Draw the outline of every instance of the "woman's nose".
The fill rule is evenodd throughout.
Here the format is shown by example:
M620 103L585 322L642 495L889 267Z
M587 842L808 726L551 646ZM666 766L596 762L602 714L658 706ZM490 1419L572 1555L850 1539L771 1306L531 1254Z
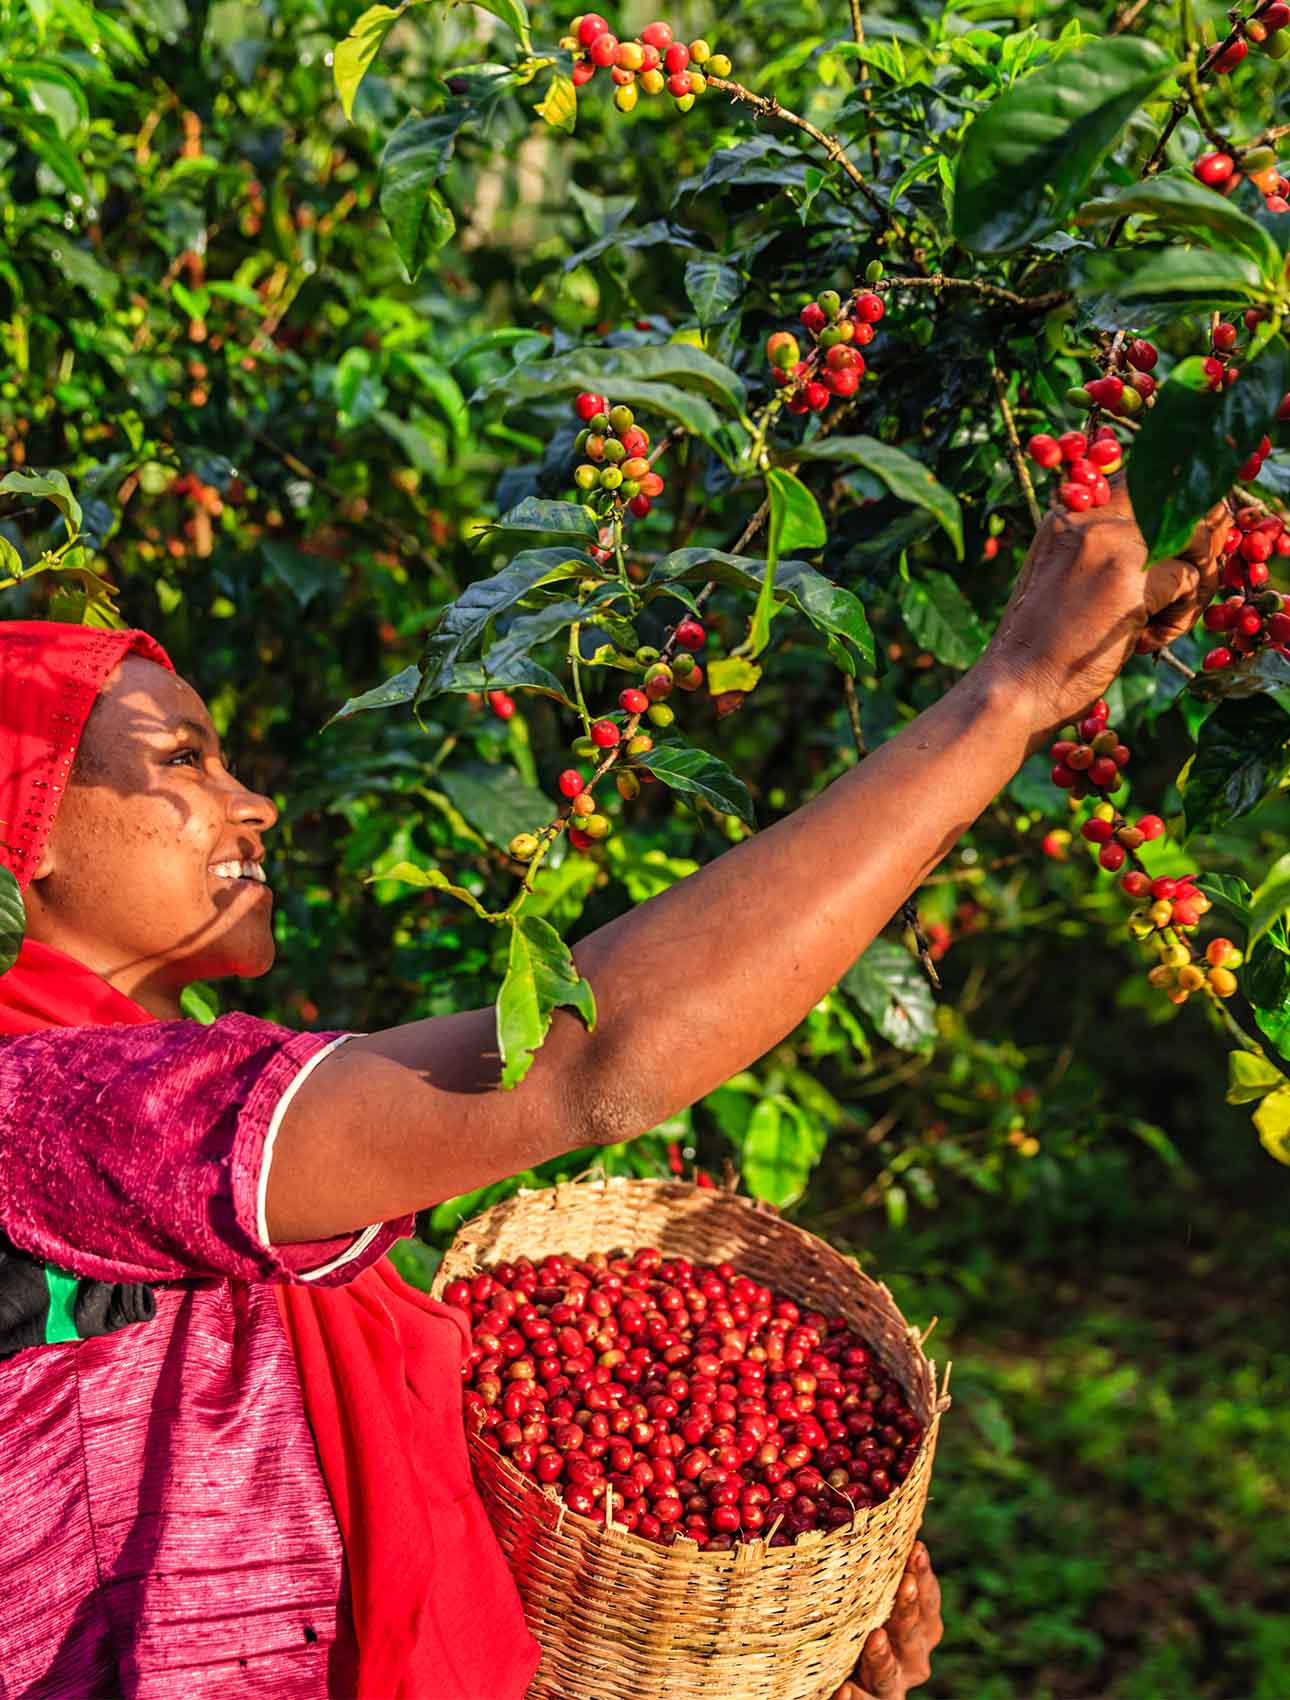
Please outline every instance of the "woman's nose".
M267 830L275 826L279 818L279 810L269 797L252 791L239 783L230 794L228 804L229 818L237 823L255 827L260 830Z

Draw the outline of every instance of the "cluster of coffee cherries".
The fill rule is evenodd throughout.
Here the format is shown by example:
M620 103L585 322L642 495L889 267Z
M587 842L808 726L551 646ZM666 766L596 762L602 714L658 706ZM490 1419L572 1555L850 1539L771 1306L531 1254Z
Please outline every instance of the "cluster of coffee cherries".
M641 719L663 731L675 723L675 711L667 700L676 689L695 693L705 684L705 672L694 654L707 642L707 632L702 622L688 615L678 622L671 637L676 651L666 660L654 646L641 646L633 658L642 671L642 684L621 689L616 702L622 721L606 716L591 722L588 732L573 740L572 752L579 760L597 765L609 752L621 750L616 762L615 784L620 796L629 801L638 796L642 785L654 782L654 775L638 762L655 747L651 734L638 730ZM585 772L576 766L562 770L556 782L561 798L568 802L568 839L575 849L585 852L610 835L613 826L608 816L600 812ZM527 863L538 851L540 840L536 833L520 833L511 840L508 850L514 859Z
M1159 359L1157 347L1145 339L1135 338L1118 348L1115 355L1115 370L1067 391L1066 398L1072 405L1088 409L1098 409L1112 415L1131 416L1153 402L1157 386L1153 371Z
M860 349L873 341L876 325L884 316L884 303L879 295L866 289L845 300L837 290L826 290L800 310L800 322L812 339L812 348L804 359L797 337L790 331L776 331L767 338L766 352L775 386L788 390L787 405L794 413L822 412L835 397L848 398L856 393L865 371L865 361Z
M727 78L733 68L727 55L714 53L709 43L702 38L687 43L675 39L670 25L665 22L650 23L635 39L619 40L603 17L593 13L575 17L560 45L574 54L572 79L576 87L586 85L600 68L608 70L615 87L614 102L620 112L629 113L637 106L639 94L656 95L667 91L681 112L689 111L707 86L708 76Z
M575 398L574 409L583 426L575 440L575 452L586 457L574 470L574 482L583 499L604 519L626 511L636 518L644 518L666 485L663 478L653 470L648 457L650 435L636 423L632 410L624 405L612 405L604 395L584 391ZM600 545L590 551L599 560L607 557L604 533Z
M464 1372L467 1421L523 1474L555 1489L571 1512L663 1544L685 1536L707 1551L728 1551L741 1540L762 1539L782 1548L810 1531L844 1527L860 1509L884 1502L914 1468L924 1431L896 1379L845 1319L806 1308L724 1263L708 1266L646 1248L632 1252L519 1259L447 1285L444 1300L469 1313L473 1342Z
M1219 643L1206 654L1202 665L1207 672L1226 669L1261 649L1269 647L1290 659L1290 600L1269 585L1269 560L1290 555L1290 533L1281 517L1252 506L1239 509L1227 534L1220 577L1223 591L1203 613L1204 629L1220 638Z
M1213 151L1200 156L1193 164L1194 175L1207 186L1226 193L1246 175L1264 197L1266 210L1274 214L1290 211L1290 185L1277 166L1275 153L1269 148L1258 148L1241 155L1239 167L1235 156L1223 151Z
M1048 433L1037 433L1028 440L1026 451L1030 459L1044 470L1063 470L1057 489L1058 500L1071 512L1082 512L1109 503L1111 494L1108 477L1122 467L1122 448L1114 429L1103 425L1094 432L1092 440L1083 431L1068 431L1055 438Z
M1122 770L1130 761L1131 751L1108 724L1109 708L1100 698L1086 716L1051 746L1050 755L1053 762L1051 779L1078 801L1094 793L1107 797L1123 785ZM1113 854L1101 864L1112 872L1123 865L1124 855L1122 850L1117 861Z
M1230 74L1246 59L1251 41L1273 58L1279 60L1290 54L1290 6L1282 0L1264 0L1247 19L1236 21L1236 27L1240 32L1222 51L1214 61L1212 68L1215 74Z

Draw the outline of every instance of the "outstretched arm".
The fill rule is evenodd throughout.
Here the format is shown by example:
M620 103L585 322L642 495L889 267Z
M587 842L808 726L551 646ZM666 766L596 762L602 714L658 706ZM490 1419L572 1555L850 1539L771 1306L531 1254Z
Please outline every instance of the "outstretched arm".
M492 1009L409 1023L351 1041L316 1069L286 1111L268 1186L268 1225L276 1243L332 1236L423 1207L583 1145L638 1136L756 1061L807 1015L1055 725L1080 713L1105 688L1143 636L1155 648L1188 628L1213 589L1222 519L1203 525L1186 556L1143 571L1146 553L1121 485L1110 506L1079 516L1050 513L1037 535L999 629L981 660L940 701L802 809L580 942L573 956L595 989L600 1020L594 1035L562 1010L520 1088L501 1092Z

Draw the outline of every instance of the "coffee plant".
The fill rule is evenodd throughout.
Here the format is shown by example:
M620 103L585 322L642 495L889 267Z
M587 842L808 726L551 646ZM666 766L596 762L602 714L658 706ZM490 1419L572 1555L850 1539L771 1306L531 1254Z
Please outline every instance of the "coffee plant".
M1281 159L1286 6L1023 8L1006 28L980 4L934 10L777 1L740 13L532 15L521 0L357 6L333 0L0 3L1 576L7 613L147 625L205 692L249 779L290 802L278 843L280 971L248 995L253 1007L298 1023L360 1026L496 1000L503 1085L520 1083L559 1006L593 1027L596 989L579 975L568 942L801 803L936 696L979 654L1047 501L1086 512L1123 476L1153 559L1174 553L1217 502L1231 508L1222 596L1163 659L1135 658L1098 707L1022 771L904 912L784 1046L609 1165L645 1173L733 1159L752 1189L782 1205L801 1197L832 1141L840 1171L895 1222L961 1183L1016 1196L1124 1125L1060 1015L1041 1025L1042 953L1080 943L1070 998L1090 976L1128 1020L1209 1024L1269 1153L1290 1161L1290 818L1290 611L1276 582L1286 552L1289 238ZM4 952L17 949L22 907L0 888ZM1129 1130L1167 1154L1159 1125L1135 1115ZM479 1198L441 1206L431 1225L444 1231ZM703 973L678 938L676 973Z

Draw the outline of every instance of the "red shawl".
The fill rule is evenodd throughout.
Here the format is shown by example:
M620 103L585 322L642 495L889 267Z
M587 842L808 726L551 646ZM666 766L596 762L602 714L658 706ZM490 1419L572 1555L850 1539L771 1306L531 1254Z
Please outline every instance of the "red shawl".
M539 1653L524 1624L518 1596L471 1480L462 1424L460 1367L468 1336L464 1316L407 1286L385 1259L345 1286L326 1290L291 1284L277 1288L283 1323L299 1368L304 1404L344 1544L359 1658L358 1700L518 1700L534 1675ZM25 887L32 879L49 835L85 723L99 691L124 656L133 652L174 670L161 646L141 631L108 632L50 622L0 622L0 859ZM15 966L0 978L0 1036L52 1027L148 1022L151 1015L79 962L28 939Z

